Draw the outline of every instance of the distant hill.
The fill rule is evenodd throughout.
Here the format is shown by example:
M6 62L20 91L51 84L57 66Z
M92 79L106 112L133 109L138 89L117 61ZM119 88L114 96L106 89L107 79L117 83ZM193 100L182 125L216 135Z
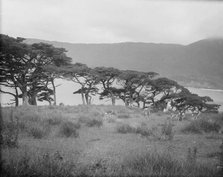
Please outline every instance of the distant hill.
M198 41L188 45L170 44L140 43L130 42L122 43L100 44L89 44L67 43L63 42L47 41L36 39L27 39L26 42L29 43L44 42L52 44L57 47L62 47L67 49L68 51L67 55L73 58L73 62L82 62L92 67L99 66L106 66L115 67L121 69L130 69L142 71L152 71L160 73L162 75L178 81L180 83L185 86L209 88L223 89L223 39L219 38L214 39L206 39Z

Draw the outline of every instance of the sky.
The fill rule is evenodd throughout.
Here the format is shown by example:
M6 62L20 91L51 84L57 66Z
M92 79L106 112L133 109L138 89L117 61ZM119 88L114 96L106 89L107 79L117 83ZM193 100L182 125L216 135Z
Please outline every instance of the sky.
M59 41L75 43L100 43L133 42L175 43L188 44L206 38L219 37L223 37L223 1L203 0L0 0L1 4L1 33L16 37L35 38L55 41Z
M104 43L129 42L143 42L166 43L171 43L188 44L201 39L213 37L223 37L223 1L207 0L0 0L0 29L1 33L14 37L35 38L54 41L58 41L76 43ZM57 88L58 103L61 102L71 105L81 103L81 99L79 95L71 95L73 89L73 84L68 82ZM1 101L7 104L10 99L8 95L0 95ZM222 98L223 94L222 94L215 99Z

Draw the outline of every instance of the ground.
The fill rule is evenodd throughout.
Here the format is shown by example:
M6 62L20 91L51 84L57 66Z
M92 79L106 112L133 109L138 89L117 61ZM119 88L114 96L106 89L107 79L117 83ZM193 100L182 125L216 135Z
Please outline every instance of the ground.
M32 156L38 156L49 153L58 153L67 161L73 161L83 166L105 162L107 164L116 164L121 165L128 157L149 152L161 154L165 153L170 154L174 159L183 160L188 159L188 152L197 149L196 158L196 163L209 164L216 167L219 163L219 158L218 154L221 150L220 148L223 138L223 134L218 132L198 133L200 134L182 132L183 128L191 123L192 120L188 118L182 121L174 120L171 121L173 138L169 139L162 136L161 130L169 120L169 115L161 112L152 113L149 117L145 117L142 111L138 109L127 108L120 106L104 106L99 106L54 107L41 107L19 108L15 111L15 117L19 117L20 121L24 123L22 127L26 127L20 130L18 141L18 148L13 148L3 147L2 154L4 160L19 158L23 154L29 154ZM69 137L59 136L59 127L63 121L69 121L75 123L80 123L81 127L78 130L79 137ZM117 131L117 127L126 123L132 127L140 127L142 124L155 133L150 136L144 136L139 133L121 133ZM44 127L46 123L38 124L54 118L59 122L47 125L48 132L41 137L37 137L29 131L26 126L35 123L37 127L43 125ZM87 126L86 119L98 119L104 123L100 126ZM11 109L7 108L3 108L2 113L4 122L9 122L9 117ZM113 111L113 114L105 114L110 111Z

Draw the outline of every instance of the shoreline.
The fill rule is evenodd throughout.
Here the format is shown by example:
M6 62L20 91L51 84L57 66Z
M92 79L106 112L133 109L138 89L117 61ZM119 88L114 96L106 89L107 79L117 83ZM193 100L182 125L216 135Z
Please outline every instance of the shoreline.
M192 89L197 89L210 91L221 92L223 92L223 90L221 89L213 89L205 88L191 87L187 87L185 88Z

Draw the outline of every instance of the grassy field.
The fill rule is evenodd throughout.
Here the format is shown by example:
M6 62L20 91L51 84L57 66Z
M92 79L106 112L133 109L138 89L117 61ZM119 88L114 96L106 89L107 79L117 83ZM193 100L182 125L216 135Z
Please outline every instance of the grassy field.
M53 106L49 107L45 106L34 107L2 108L1 114L3 119L2 132L3 141L1 145L2 154L1 163L3 176L16 176L20 177L33 176L68 176L157 176L187 176L191 177L200 176L221 176L223 159L223 114L204 114L197 120L192 120L189 115L183 121L169 120L169 115L161 112L152 113L149 118L144 116L142 110L134 108L127 108L123 106L115 106L93 105L91 106Z

